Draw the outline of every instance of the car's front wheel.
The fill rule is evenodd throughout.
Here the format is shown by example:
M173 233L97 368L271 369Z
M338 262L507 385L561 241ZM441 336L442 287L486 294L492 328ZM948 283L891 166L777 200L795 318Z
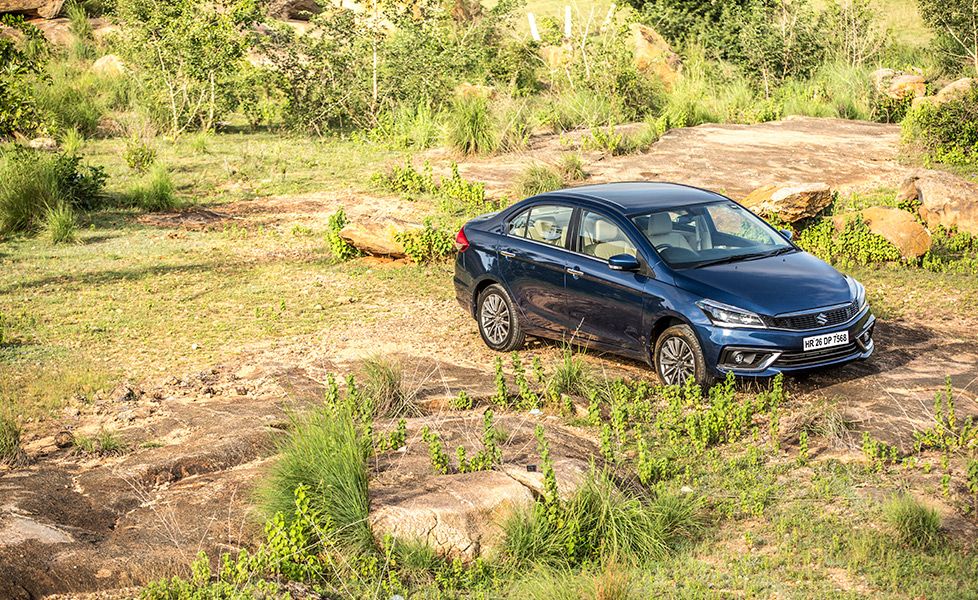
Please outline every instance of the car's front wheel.
M514 305L505 289L496 283L486 288L479 296L477 308L477 319L481 336L487 346L494 350L502 352L508 352L516 350L523 346L525 340L525 336L520 325Z
M711 378L708 374L704 356L699 343L692 329L686 325L676 325L667 329L657 338L653 353L656 372L661 382L665 385L683 385L690 379L705 388L710 384Z

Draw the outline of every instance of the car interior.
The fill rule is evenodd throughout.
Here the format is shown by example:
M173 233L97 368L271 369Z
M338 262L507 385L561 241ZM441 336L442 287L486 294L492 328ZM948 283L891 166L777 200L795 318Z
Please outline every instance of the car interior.
M581 225L581 250L584 254L606 260L616 255L625 254L635 257L637 253L636 249L617 225L595 213L586 213Z

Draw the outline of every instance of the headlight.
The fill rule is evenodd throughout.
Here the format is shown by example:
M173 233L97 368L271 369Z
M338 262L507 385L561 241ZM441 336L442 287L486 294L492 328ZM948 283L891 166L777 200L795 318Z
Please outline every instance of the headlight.
M767 328L761 317L752 312L732 306L709 300L702 300L695 303L706 314L715 325L732 328L746 327Z
M858 307L858 310L862 310L867 304L866 291L864 286L853 278L849 277L849 283L853 293L853 297Z

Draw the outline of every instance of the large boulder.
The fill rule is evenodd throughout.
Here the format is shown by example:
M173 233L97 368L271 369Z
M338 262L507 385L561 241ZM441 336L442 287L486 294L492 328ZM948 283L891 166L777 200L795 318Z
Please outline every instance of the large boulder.
M424 542L443 556L470 561L497 546L503 539L502 523L515 511L530 506L533 501L533 495L529 488L500 471L485 471L465 474L438 476L438 485L419 492L397 488L385 488L371 498L369 516L372 533L379 541L388 535L396 539Z
M902 72L887 68L881 68L873 72L870 76L877 92L895 99L912 98L922 97L926 95L926 80L919 72Z
M307 20L312 16L321 13L323 9L319 2L315 0L271 0L268 11L270 16L281 19Z
M925 254L931 248L931 236L925 227L918 222L910 212L892 207L869 207L857 213L850 213L838 215L834 218L834 224L838 230L844 229L844 224L859 214L871 232L881 236L896 247L903 258L916 258Z
M72 33L69 20L65 18L54 18L50 19L33 19L28 22L39 29L49 43L59 46L68 46L74 39L74 34Z
M387 220L384 221L348 222L339 233L341 238L364 253L373 256L384 256L392 258L403 258L407 255L402 244L396 240L397 234L419 226L396 220Z
M978 81L972 78L964 77L948 84L939 90L934 97L934 103L941 104L956 99L966 94Z
M20 13L30 16L35 16L47 19L56 17L61 11L65 0L0 0L0 13L7 13L11 12Z
M681 65L680 57L671 48L662 36L652 28L635 22L630 28L633 36L634 52L634 63L637 69L657 75L665 84L670 85L674 82L678 75Z
M742 204L753 211L763 215L776 217L785 222L792 223L805 218L813 217L830 205L833 199L832 189L825 183L777 184L764 186L755 190L742 200Z
M931 228L941 225L950 228L954 227L974 235L978 235L978 185L946 172L930 170L919 170L904 182L899 193L899 200L920 202L918 212Z

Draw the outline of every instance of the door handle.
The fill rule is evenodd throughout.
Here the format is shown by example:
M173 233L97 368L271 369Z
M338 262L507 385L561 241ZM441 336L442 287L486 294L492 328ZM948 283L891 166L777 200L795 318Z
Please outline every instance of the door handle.
M502 256L507 258L511 258L515 257L515 253L503 250L499 251Z
M575 277L579 277L584 275L584 272L573 268L567 268L566 271L569 275L570 274Z

